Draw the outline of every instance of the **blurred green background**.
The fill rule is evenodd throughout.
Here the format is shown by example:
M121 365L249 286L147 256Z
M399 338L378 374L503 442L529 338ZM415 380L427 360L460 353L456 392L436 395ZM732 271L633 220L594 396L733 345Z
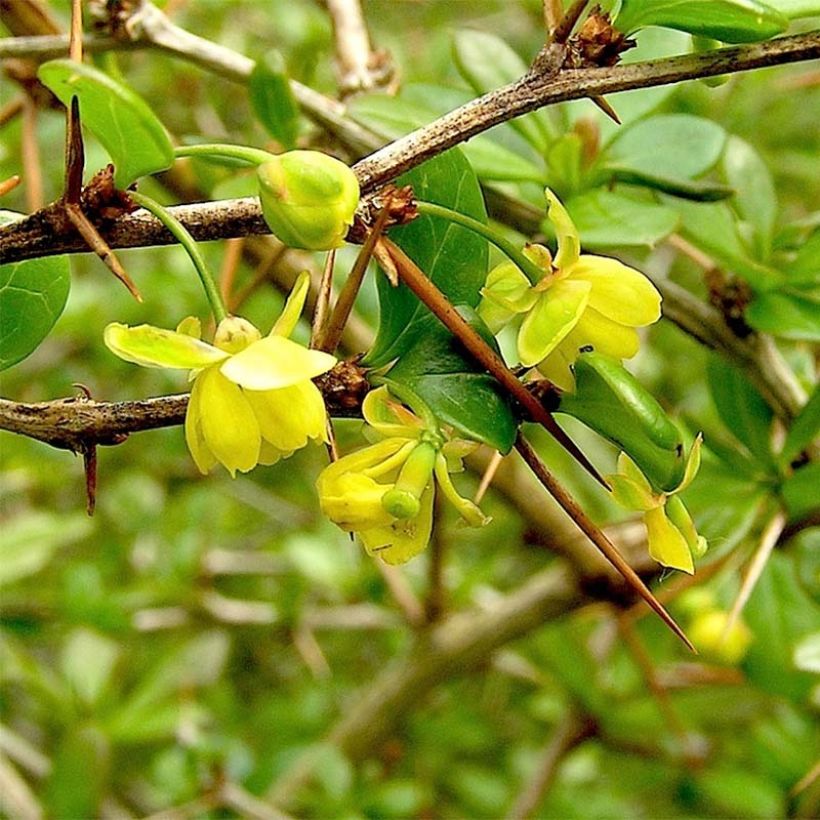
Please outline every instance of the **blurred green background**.
M0 434L2 464L0 804L8 817L277 817L278 808L314 817L509 817L543 769L550 742L566 731L570 740L532 812L539 817L816 817L820 785L801 783L820 753L817 670L820 576L820 527L803 527L781 540L743 614L753 641L742 662L728 665L719 653L692 657L651 617L624 624L608 604L577 606L476 659L439 670L393 718L395 725L348 757L333 742L349 717L366 711L385 674L401 677L429 659L436 611L467 613L468 623L514 599L529 578L563 564L547 546L570 539L570 526L517 474L483 503L494 522L481 531L463 529L444 512L432 551L388 575L318 512L313 480L326 460L323 448L306 448L285 463L231 479L223 472L201 478L186 451L180 428L139 434L99 453L99 493L95 517L86 518L81 459L22 437ZM79 382L97 399L122 400L183 391L184 376L122 363L102 346L102 330L111 321L172 327L186 314L207 315L189 259L178 249L143 249L120 254L146 300L140 305L89 255L72 257L72 287L65 313L36 353L2 375L3 397L35 402L73 394ZM709 392L704 368L715 357L664 320L652 330L634 369L668 409L729 451L710 457L688 499L721 567L669 605L687 627L705 612L731 606L746 562L778 502L780 487ZM812 221L820 208L820 79L816 63L750 72L716 87L694 81L657 96L654 112L702 115L754 146L771 173L778 204L777 227ZM528 63L542 43L540 2L370 0L364 5L374 46L389 50L402 83L431 83L471 95L453 60L453 34L467 28L498 35ZM307 0L169 2L165 6L177 24L256 59L273 45L285 55L291 77L334 96L332 29L323 5ZM177 138L271 145L241 86L148 49L116 56L117 67ZM241 312L267 328L296 269L323 261L289 253L272 261L259 277L259 259L243 258L233 272L235 295L255 282ZM145 181L143 189L167 202L238 195L245 183L234 169L194 163L169 182ZM64 116L41 110L36 125L46 202L61 194ZM662 244L654 250L630 248L624 258L705 294L699 270ZM603 526L624 516L544 440L540 450ZM20 171L21 123L19 116L0 129L0 180ZM801 341L781 345L807 391L813 378L813 348ZM578 426L571 429L606 472L614 465L614 451ZM363 293L357 318L366 329L377 319L373 288ZM228 267L226 243L209 243L203 248L216 271ZM333 148L333 141L303 120L300 142ZM358 443L359 422L337 423L342 448ZM91 173L108 159L89 137L86 168ZM21 188L4 198L4 207L26 211L25 191ZM521 150L514 131L497 129L499 143ZM51 2L51 9L66 30L68 2ZM507 183L506 192L532 202L531 188ZM479 477L470 472L458 481L466 495ZM732 454L745 461L746 473L732 467ZM3 80L3 103L17 92ZM294 766L310 771L294 781Z

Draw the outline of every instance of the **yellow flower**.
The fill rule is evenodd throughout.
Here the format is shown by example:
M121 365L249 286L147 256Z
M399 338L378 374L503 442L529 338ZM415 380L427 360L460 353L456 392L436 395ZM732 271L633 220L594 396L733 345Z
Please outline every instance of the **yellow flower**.
M434 494L436 484L469 525L479 526L489 522L477 506L460 496L453 485L449 473L462 469L461 460L475 445L459 440L445 441L440 432L430 430L410 411L390 399L387 388L382 387L368 393L363 404L363 415L371 430L386 438L377 443L347 455L327 466L316 481L322 511L342 529L359 534L368 554L377 555L388 564L403 564L425 549L431 535Z
M554 260L544 246L530 245L524 253L545 272L538 283L530 282L522 271L511 262L500 264L488 276L477 312L495 334L518 315L523 316L517 339L518 357L525 367L537 367L544 376L564 390L572 390L574 385L571 369L580 349L591 346L597 351L618 359L631 358L638 351L639 340L636 328L651 324L659 319L661 296L644 275L612 258L581 254L578 232L560 201L547 189L548 217L556 229L558 251Z
M684 475L679 485L669 492L656 492L644 475L627 454L622 452L618 459L618 473L606 477L612 488L613 498L623 506L629 509L643 512L643 519L647 530L649 553L653 559L664 566L682 570L690 574L694 573L694 558L698 558L705 554L708 544L703 536L698 535L690 515L678 494L690 484L700 467L700 454L702 438L699 434L694 442L687 459Z
M337 360L323 352L308 349L289 339L301 313L309 286L309 275L303 272L298 279L282 313L268 336L263 338L254 325L239 317L228 317L219 323L212 345L200 340L199 321L192 318L184 320L175 332L146 325L131 327L116 323L106 326L104 342L115 354L128 361L145 366L190 369L193 383L185 420L186 441L198 469L205 474L219 461L234 477L237 469L246 473L258 464L271 464L306 445L309 439L326 441L326 411L322 395L311 379L331 369Z

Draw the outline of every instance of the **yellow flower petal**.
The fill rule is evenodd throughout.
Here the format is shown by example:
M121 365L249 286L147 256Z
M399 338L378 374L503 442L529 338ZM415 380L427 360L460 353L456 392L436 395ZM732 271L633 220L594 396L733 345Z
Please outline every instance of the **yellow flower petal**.
M653 559L664 566L681 570L694 575L694 564L690 550L683 535L669 520L663 507L658 507L647 511L644 515L644 521L647 529L649 552Z
M692 518L681 499L676 495L672 495L667 498L666 507L667 516L672 524L675 526L684 538L689 548L692 553L699 549L699 545L698 541L699 537Z
M409 410L391 396L387 387L383 386L367 393L362 405L362 411L365 421L382 436L390 437L417 438L424 429L422 421Z
M244 395L252 408L258 422L261 435L265 440L284 453L290 453L306 445L308 438L326 440L326 413L322 394L312 382L304 381L298 384L277 390L263 391L245 390Z
M383 473L379 473L378 467L388 461L400 451L406 449L407 455L416 442L398 438L390 438L370 446L362 448L344 456L336 461L329 464L322 470L317 479L317 489L320 497L325 494L334 492L333 488L340 477L347 473L369 473L370 477L374 478ZM391 465L391 469L397 470L403 464L403 459Z
M703 439L702 433L698 433L695 439L688 455L683 479L677 488L676 493L686 489L695 477L700 468L701 460L701 451Z
M453 484L447 468L447 463L443 455L439 454L436 460L435 471L435 476L441 490L448 501L454 506L461 516L469 525L474 527L483 526L489 523L491 519L485 515L477 505L460 495Z
M551 190L546 189L545 194L548 204L547 216L555 228L557 239L558 250L553 263L554 267L564 272L576 263L580 255L580 241L578 232L567 211Z
M577 358L578 352L581 348L591 345L596 352L611 356L617 359L627 359L632 357L639 351L640 341L636 330L611 320L588 305L577 323L567 336L565 342L573 346L574 352L573 361Z
M304 270L298 276L291 290L281 314L269 334L289 337L295 328L301 316L310 285L310 273Z
M575 392L575 377L570 367L577 355L577 348L567 345L565 338L537 367L542 376L564 391Z
M378 556L386 563L394 565L405 563L425 549L431 536L434 492L432 486L423 493L420 502L420 513L414 518L395 521L389 525L363 530L359 534L368 554Z
M252 408L240 388L222 375L218 368L213 367L203 371L195 383L201 390L199 413L202 433L205 443L216 459L224 465L234 477L236 470L247 472L258 463L261 438L258 424Z
M589 305L608 318L622 325L637 327L651 324L660 318L661 295L646 276L614 259L591 255L582 255L569 271L570 278L589 282L591 286Z
M631 481L640 487L642 493L646 495L654 495L654 491L651 485L642 472L626 452L621 452L618 457L617 462L617 469L619 474L623 475Z
M389 527L394 519L384 508L381 502L384 495L393 485L379 483L361 473L346 472L329 479L320 475L317 485L322 512L332 521L345 531L357 531L379 527Z
M521 363L528 367L536 365L546 357L572 329L579 320L587 305L590 288L589 283L564 280L558 282L540 296L532 309L523 320L518 336L518 352Z
M194 381L187 408L184 427L186 442L195 464L202 474L207 474L218 461L208 447L201 429L201 399L203 382L200 378Z
M337 363L335 357L323 352L309 349L281 336L268 336L255 342L223 363L221 367L222 374L231 381L249 390L264 391L288 387L319 375L331 369Z
M655 496L638 483L627 477L619 474L614 474L606 477L612 489L612 496L615 501L626 509L645 512L658 506Z
M104 342L111 351L126 361L148 367L190 369L201 368L227 359L228 354L207 343L186 334L146 325L131 327L117 323L111 323L104 329Z

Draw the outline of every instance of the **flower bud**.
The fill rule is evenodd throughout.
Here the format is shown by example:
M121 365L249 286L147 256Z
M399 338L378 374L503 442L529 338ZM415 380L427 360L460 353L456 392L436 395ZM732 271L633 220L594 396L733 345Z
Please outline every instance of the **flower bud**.
M261 334L255 326L241 317L229 316L221 321L216 330L214 338L214 345L221 350L233 354L239 353L253 343L261 339Z
M721 610L713 610L697 615L687 631L692 642L705 658L725 665L736 665L743 660L753 639L753 635L747 626L739 618L726 630L729 620L729 613Z
M420 500L431 479L436 462L437 450L430 442L421 442L412 451L403 465L398 478L393 488L385 493L382 499L382 505L385 510L398 519L409 519L418 515L421 507Z
M341 161L316 151L295 150L277 156L259 165L257 172L260 188L260 198L265 220L272 231L282 242L291 247L312 250L328 250L342 245L359 201L359 186L355 174Z

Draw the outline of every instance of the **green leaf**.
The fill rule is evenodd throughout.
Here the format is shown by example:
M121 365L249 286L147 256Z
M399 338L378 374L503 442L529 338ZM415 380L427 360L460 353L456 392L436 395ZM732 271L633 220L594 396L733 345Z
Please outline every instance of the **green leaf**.
M255 64L250 76L248 86L251 104L257 117L272 137L277 140L288 150L294 147L299 130L299 108L292 91L287 73L284 58L278 50L271 49Z
M723 767L705 772L697 777L698 797L709 806L711 816L754 818L765 819L784 816L785 805L782 792L775 783L757 774L740 769L723 766Z
M38 77L66 106L70 105L72 97L78 97L82 123L95 135L108 152L115 166L115 184L124 189L139 177L169 168L174 160L173 147L167 132L148 104L131 89L117 82L106 74L88 65L76 63L66 58L43 63L38 70Z
M814 391L793 422L787 434L781 453L781 463L786 464L790 462L820 435L820 385L816 385Z
M614 164L610 164L599 170L600 184L607 182L619 182L641 186L667 194L685 199L700 202L709 202L722 200L731 197L735 190L719 183L707 181L689 180L677 177L668 177L626 167L620 167Z
M773 411L743 373L716 356L711 356L707 368L708 382L712 398L719 415L727 429L755 456L765 464L771 464L771 428L773 417Z
M628 33L649 26L662 26L731 43L753 42L768 39L785 31L788 26L788 20L782 13L768 4L754 0L623 0L616 22L619 29Z
M517 427L509 400L497 382L483 370L452 335L432 316L428 316L423 331L416 344L405 353L388 373L389 377L411 388L426 402L440 420L454 427L461 435L487 444L503 453L507 453L514 443ZM498 349L491 333L471 308L460 306L458 311L497 353Z
M439 113L399 97L383 94L371 94L356 96L349 104L349 113L356 120L386 139L396 139L436 119ZM460 147L479 178L489 181L533 181L544 185L545 172L533 163L487 136L478 135Z
M818 490L820 486L820 462L810 462L795 471L782 485L782 493L785 503L790 515L793 520L800 520L811 514L820 512L820 494Z
M49 333L65 307L70 287L70 266L67 256L34 259L0 265L0 370L4 370L22 360L32 353ZM10 224L24 216L8 211L0 211L0 226Z
M741 218L752 227L754 235L754 248L756 255L763 259L767 259L771 251L772 241L778 206L773 180L768 168L756 150L748 143L735 136L730 136L721 164L727 182L735 191L734 206Z
M718 161L726 145L727 135L723 128L710 120L686 114L662 114L642 120L621 132L608 147L601 160L604 170L611 165L623 169L631 169L648 175L671 179L694 179L711 169Z
M120 654L119 645L114 641L87 629L81 628L72 633L62 651L61 666L63 675L70 685L73 692L85 706L90 706L96 704L110 683L114 666Z
M820 292L813 293L790 288L784 288L776 291L768 291L758 295L745 311L744 317L749 324L756 329L782 338L815 342L820 342Z
M799 249L796 258L788 266L785 271L788 283L794 285L806 285L810 289L820 284L820 231L815 231L802 245Z
M72 515L44 513L21 515L3 523L3 536L0 540L0 588L37 573L47 565L57 550L88 535L92 531L91 523L85 515L79 513Z
M488 248L486 240L466 229L441 218L422 215L410 224L391 231L391 237L418 265L454 304L476 305L487 273ZM412 185L417 199L434 202L486 222L486 212L477 179L468 162L458 150L451 149L399 178L397 185ZM368 366L382 366L397 358L415 344L422 330L422 320L430 313L404 283L394 288L384 275L379 275L377 282L380 306L379 327L376 340L366 359Z
M664 198L665 202L679 213L681 218L681 234L726 269L744 278L757 292L779 286L783 279L782 273L755 260L740 233L737 217L726 203L696 203L678 199L674 201Z
M806 594L799 582L792 561L785 555L773 552L744 610L744 617L755 638L743 664L746 673L750 681L765 691L802 702L816 680L811 674L799 671L794 664L794 649L805 636L815 631L820 620L820 606Z
M640 201L619 193L596 189L576 196L564 203L581 237L583 246L586 250L601 250L619 247L651 247L676 230L680 218L670 208L650 202ZM550 230L546 219L543 229Z
M477 94L483 94L519 79L529 71L528 67L515 51L502 39L491 33L469 30L463 30L456 33L453 43L453 55L458 71ZM540 153L545 152L554 135L554 129L545 110L537 110L510 121L509 125L515 129Z
M110 766L110 748L106 737L94 726L73 726L59 742L50 775L45 787L45 799L49 809L49 816L57 818L81 818L96 817L100 815L100 806Z
M774 7L783 14L791 19L798 19L802 17L820 16L820 0L769 0L768 4Z

